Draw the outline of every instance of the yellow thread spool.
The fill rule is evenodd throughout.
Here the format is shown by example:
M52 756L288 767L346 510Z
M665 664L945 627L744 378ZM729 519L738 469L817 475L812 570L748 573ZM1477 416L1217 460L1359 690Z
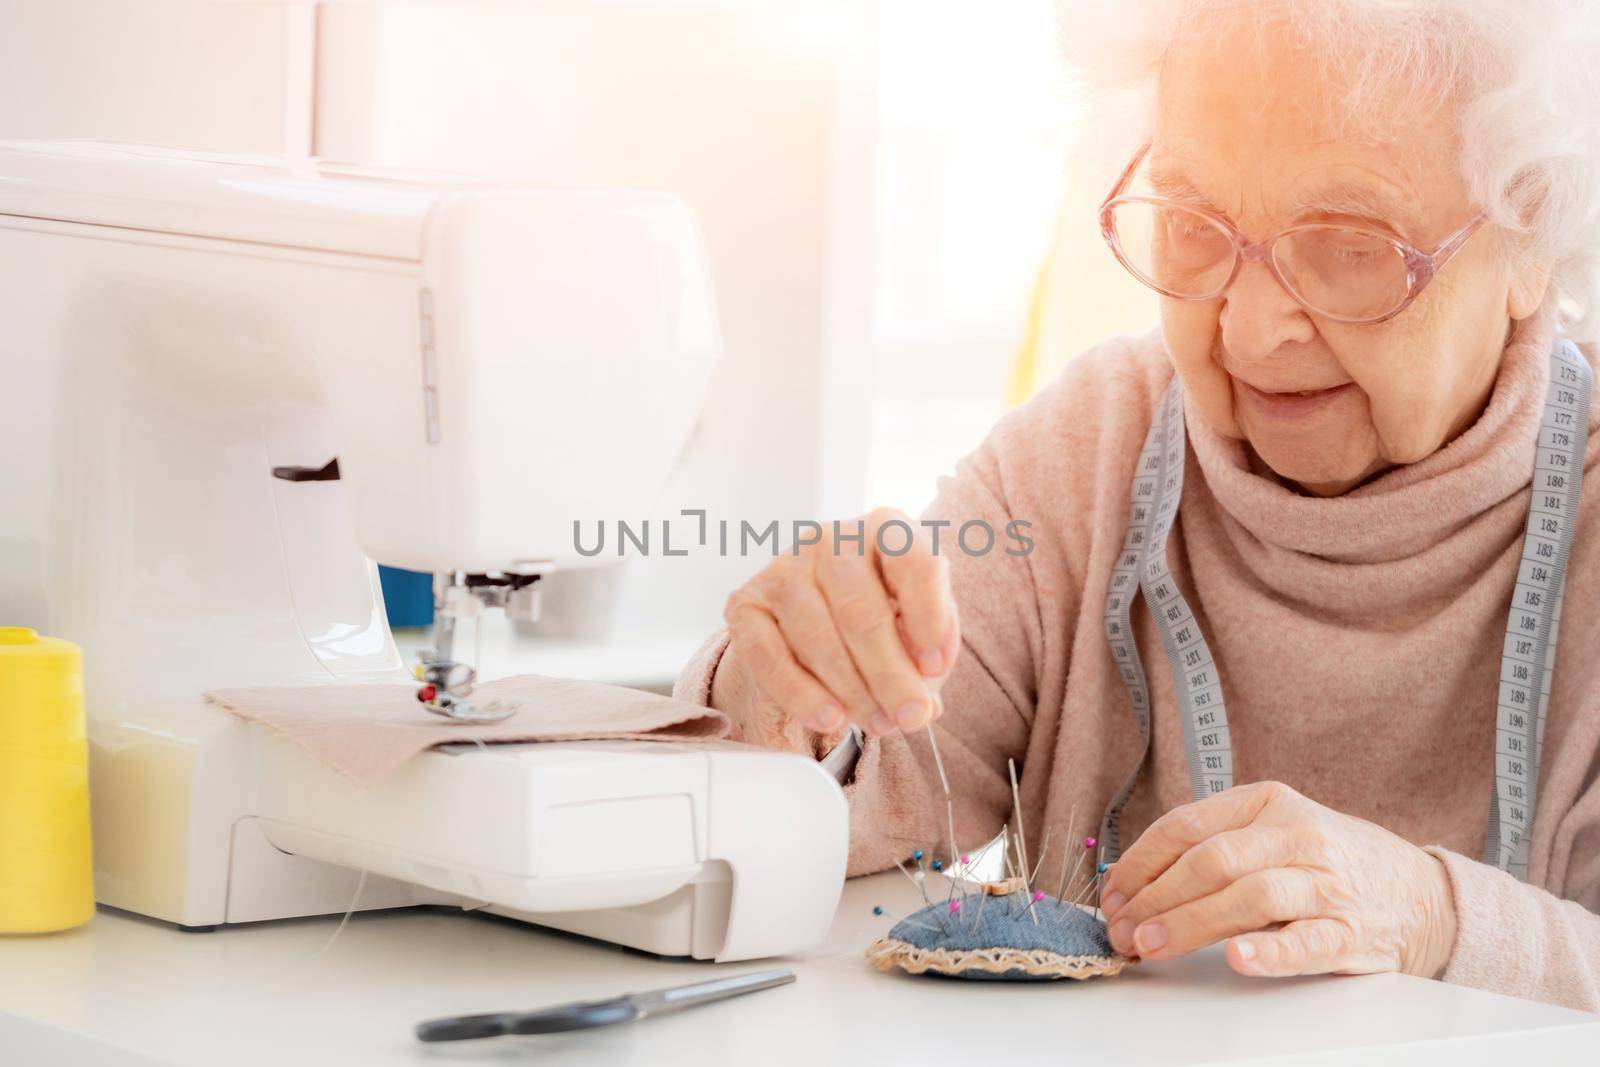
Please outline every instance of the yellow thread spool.
M82 693L81 652L75 645L18 627L0 627L0 933L35 933L65 929L87 922L94 913L86 740Z

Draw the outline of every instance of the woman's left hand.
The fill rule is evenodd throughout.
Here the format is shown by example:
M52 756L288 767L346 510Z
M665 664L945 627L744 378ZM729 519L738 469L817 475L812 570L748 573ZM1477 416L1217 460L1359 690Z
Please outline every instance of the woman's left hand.
M1226 938L1228 964L1241 974L1266 976L1393 971L1434 978L1446 965L1455 940L1455 907L1446 871L1441 861L1377 825L1329 809L1274 781L1244 785L1174 810L1157 820L1104 876L1101 901L1115 949L1150 960L1172 959Z

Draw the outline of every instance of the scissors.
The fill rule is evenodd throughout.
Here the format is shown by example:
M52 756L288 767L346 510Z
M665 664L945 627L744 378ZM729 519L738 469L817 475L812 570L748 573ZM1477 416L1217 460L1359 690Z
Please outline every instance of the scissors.
M416 1037L425 1042L464 1040L510 1035L544 1034L587 1029L632 1021L795 982L793 971L780 969L755 972L643 993L629 994L606 1000L575 1002L527 1013L496 1013L454 1016L425 1021L416 1026Z

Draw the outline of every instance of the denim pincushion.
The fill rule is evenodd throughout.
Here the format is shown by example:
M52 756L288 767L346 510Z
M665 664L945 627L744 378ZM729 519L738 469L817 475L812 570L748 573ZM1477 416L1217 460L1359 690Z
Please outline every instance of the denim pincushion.
M869 960L882 971L897 966L912 973L931 973L971 979L1018 981L1089 977L1116 974L1131 961L1117 954L1109 942L1104 921L1088 909L1047 896L1034 900L1026 891L996 892L997 887L986 887L963 898L953 910L949 902L935 902L905 917L867 951Z

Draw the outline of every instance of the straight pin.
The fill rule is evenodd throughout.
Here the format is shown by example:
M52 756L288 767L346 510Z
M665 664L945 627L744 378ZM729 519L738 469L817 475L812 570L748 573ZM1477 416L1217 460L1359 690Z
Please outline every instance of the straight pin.
M1087 848L1079 853L1078 860L1073 866L1071 874L1068 879L1069 884L1075 880L1085 857L1090 854ZM1088 885L1093 885L1092 879L1084 884ZM1076 892L1073 899L1077 898Z
M897 925L904 924L938 934L944 933L944 931L909 917L900 920Z
M1020 798L1014 760L1008 759L1008 768L1014 803L1014 811L1017 819L1020 872L1023 876L1025 888L1032 890L1027 882L1026 875L1028 868L1025 834Z
M1075 896L1075 903L1080 903L1089 906L1091 899L1096 895L1096 881L1093 879L1086 879L1082 889Z
M974 920L972 929L976 930L981 921L982 913L990 894L986 892L981 892L981 897L979 905L975 910L976 914Z
M1002 872L1003 880L1008 881L1019 879L1016 869L1015 858L1010 847L1009 825L1007 826L1004 835L1006 839L1002 854ZM1010 918L1011 911L1008 905L1007 914ZM1010 897L1008 894L1005 899L1009 902Z
M1090 882L1095 888L1095 896L1097 900L1099 896L1103 891L1103 883L1104 877L1108 870L1109 865L1104 862L1097 863L1096 873L1094 877Z
M931 720L926 728L927 735L943 791L947 810L947 829L950 860L952 866L958 862L959 852L956 844L953 815L953 802L950 788L932 726Z
M905 870L901 864L897 863L896 867L918 890L920 895L923 900L925 905L931 904L926 892L923 881L915 877L909 872Z
M1064 850L1061 871L1061 877L1056 895L1057 899L1065 899L1065 890L1069 884L1068 865L1071 859L1071 849L1069 844ZM1067 841L1069 842L1074 839L1075 819L1075 804L1069 813L1069 822L1067 832Z
M1028 881L1031 883L1037 880L1040 869L1043 867L1048 850L1051 837L1051 828L1047 827L1041 846L1039 858Z
M1034 925L1038 925L1037 911L1034 906L1031 882L1027 875L1029 870L1023 819L1014 760L1008 759L1008 768L1013 795L1014 807L1018 828L1019 860L1019 872L1024 882L1024 889L1029 895L1026 906Z

